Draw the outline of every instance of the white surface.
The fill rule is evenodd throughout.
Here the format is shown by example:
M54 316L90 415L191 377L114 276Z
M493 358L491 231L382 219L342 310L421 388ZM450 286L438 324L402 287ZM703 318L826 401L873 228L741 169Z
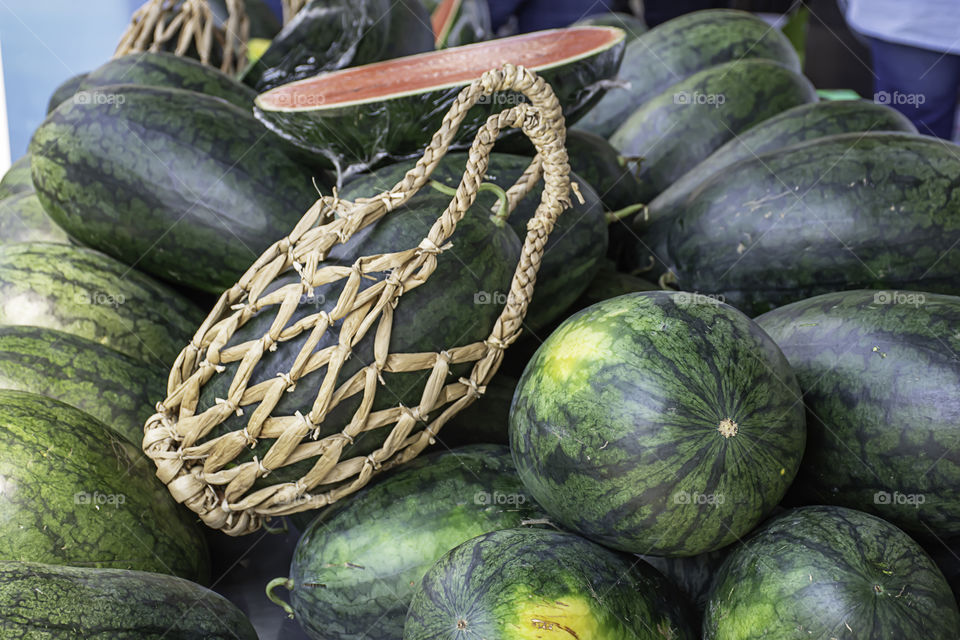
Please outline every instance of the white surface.
M10 166L11 162L9 138L9 132L6 109L5 93L3 75L2 50L2 42L0 42L0 175L4 174Z

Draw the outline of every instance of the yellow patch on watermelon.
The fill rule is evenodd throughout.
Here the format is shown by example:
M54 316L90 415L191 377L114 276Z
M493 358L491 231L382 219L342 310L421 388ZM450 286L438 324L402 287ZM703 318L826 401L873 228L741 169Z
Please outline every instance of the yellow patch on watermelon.
M551 337L549 347L543 357L542 371L558 383L567 383L578 381L587 382L592 371L591 363L610 360L613 348L613 337L607 332L596 329L585 323L575 323L561 329Z
M601 621L597 619L591 602L580 596L569 596L550 601L541 600L532 595L528 600L519 603L515 633L510 636L519 640L584 640L588 638L615 640L621 635L612 635L606 630L601 628Z

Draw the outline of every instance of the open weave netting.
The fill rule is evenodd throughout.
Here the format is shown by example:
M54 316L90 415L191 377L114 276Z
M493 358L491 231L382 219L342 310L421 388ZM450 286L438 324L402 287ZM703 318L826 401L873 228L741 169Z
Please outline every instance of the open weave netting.
M177 500L196 512L208 526L236 536L257 530L266 518L324 507L364 486L375 474L414 458L429 445L446 422L480 396L502 361L504 350L519 336L547 239L559 214L570 205L570 183L562 110L550 86L528 69L507 65L484 74L461 91L417 164L390 191L349 202L332 195L319 197L291 233L264 252L233 287L224 293L170 371L167 396L146 424L143 451L157 463L157 474ZM403 302L403 295L426 282L448 250L448 239L475 200L499 132L518 127L532 140L538 153L523 175L506 193L511 209L542 177L545 183L538 209L530 222L504 307L486 340L425 353L391 353L389 349L395 307ZM474 138L457 192L417 247L397 247L395 252L361 257L350 266L323 262L331 249L404 204L425 185L451 143L468 110L481 98L506 90L524 94L529 99L490 117ZM373 410L375 397L383 390L382 373L422 372L424 382L418 405ZM303 335L307 336L291 368L254 385L248 384L264 355L278 344ZM325 370L312 406L288 415L274 415L279 399L308 373ZM335 282L344 283L334 308L291 320L301 301L316 288ZM373 334L373 360L343 382L339 376L355 345L367 334ZM347 425L335 425L335 434L319 438L324 419L335 407L356 396L361 402ZM232 375L227 396L198 413L200 391L217 375ZM274 318L268 330L257 339L229 345L236 331L256 315ZM382 445L367 456L348 453L356 437L375 431L385 435ZM311 460L310 470L296 480L267 484L272 470ZM224 420L243 414L243 428L211 434ZM243 457L244 449L266 440L269 447L260 459ZM333 327L339 331L336 344L317 350L321 338ZM467 377L450 376L451 366L473 365ZM389 274L370 285L371 274ZM240 363L228 374L224 372L228 363ZM269 289L281 276L286 284Z

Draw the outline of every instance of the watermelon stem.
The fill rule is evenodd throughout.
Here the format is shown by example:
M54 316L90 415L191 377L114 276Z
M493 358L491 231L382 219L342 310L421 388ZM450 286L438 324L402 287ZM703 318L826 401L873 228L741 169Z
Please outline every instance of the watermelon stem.
M282 600L277 594L273 593L274 589L280 586L291 592L294 587L293 580L286 577L280 577L272 580L266 585L266 593L268 598L274 603L279 606L287 613L289 618L293 619L295 616L294 611L290 604Z
M511 212L508 199L505 191L500 187L492 183L483 182L478 186L478 193L486 191L494 193L497 197L499 201L499 207L497 213L490 217L498 227L503 227ZM429 184L436 190L451 197L456 195L457 190L436 180L431 180Z
M638 212L642 211L646 220L648 214L647 205L644 203L638 203L606 214L606 218L607 224L613 224Z

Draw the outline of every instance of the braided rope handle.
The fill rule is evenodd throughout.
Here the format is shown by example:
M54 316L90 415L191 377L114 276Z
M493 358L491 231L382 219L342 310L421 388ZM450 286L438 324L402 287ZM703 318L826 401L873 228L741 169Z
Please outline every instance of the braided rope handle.
M374 473L416 457L449 419L476 399L499 367L504 351L519 335L548 237L559 214L569 206L570 187L562 109L547 82L522 67L509 65L488 72L461 91L420 160L390 191L348 204L334 195L319 198L289 235L264 252L234 287L224 293L171 370L167 397L145 427L144 450L157 464L158 475L179 501L196 511L209 526L237 535L258 529L264 518L324 506L364 486ZM506 304L486 341L434 354L391 354L388 349L393 309L403 293L428 280L458 223L475 201L497 134L508 127L519 127L533 142L539 154L507 194L513 207L543 173L545 186L535 216L531 219ZM425 183L448 149L468 110L483 97L507 90L523 93L530 100L490 117L474 138L462 179L453 198L418 247L379 256L361 257L352 268L320 264L330 249L410 199ZM369 411L381 371L416 371L432 369L418 407ZM265 423L277 399L301 377L326 365L327 371L310 413L276 420L272 427ZM250 390L245 387L264 352L306 330L311 333L290 372ZM345 279L345 286L334 310L315 316L312 324L287 324L303 293L318 285ZM343 432L303 445L302 441L341 399L363 389L364 406ZM240 361L227 399L201 413L195 413L200 389L227 362ZM265 306L279 304L280 310L267 336L240 345L226 346L235 331ZM352 346L375 326L374 361L337 388L336 382ZM201 439L253 397L274 400L265 412L262 404L242 432L235 431L206 442ZM312 470L296 482L281 483L241 495L278 465L318 456ZM381 447L369 456L340 461L341 452L361 431L396 423ZM264 436L276 439L263 459L224 468L246 446ZM340 344L321 358L313 352L320 335L341 319ZM288 285L267 295L262 292L281 274L295 268L302 285ZM474 362L471 374L454 385L444 384L450 365ZM391 276L359 291L364 274L389 270ZM444 404L446 408L423 431L412 433L422 417ZM308 494L314 486L343 481L323 494ZM221 496L211 484L227 485Z
M240 71L246 66L246 49L249 38L249 21L243 0L226 0L228 18L222 29L216 26L216 21L207 0L150 0L135 11L114 53L114 57L119 57L132 53L163 51L166 44L175 43L173 54L184 57L193 46L203 64L212 65L212 54L217 43L222 47L222 59L219 70L231 75Z

